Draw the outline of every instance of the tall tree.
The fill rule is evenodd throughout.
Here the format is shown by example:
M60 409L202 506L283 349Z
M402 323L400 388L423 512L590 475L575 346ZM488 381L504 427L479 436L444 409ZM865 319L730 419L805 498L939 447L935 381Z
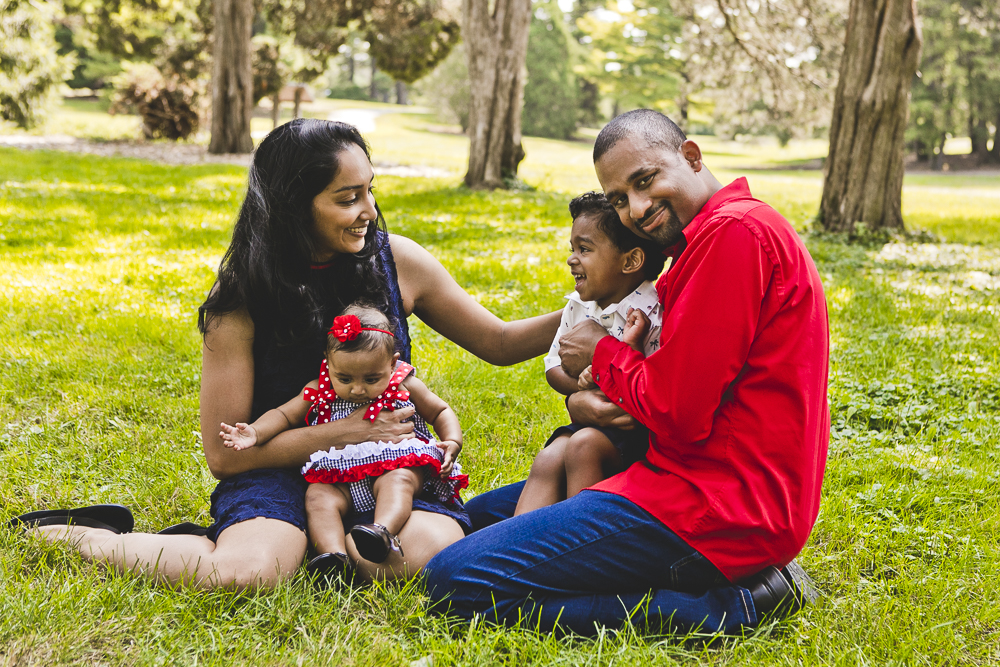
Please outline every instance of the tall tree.
M504 180L514 178L525 153L521 144L521 111L525 81L525 65L531 16L531 0L463 0L463 18L469 70L471 99L469 119L470 148L469 165L464 182L472 188L498 188L504 186Z
M253 107L253 95L252 50L251 43L254 8L252 0L214 0L214 27L211 138L209 148L209 153L250 153L253 147L250 131L251 114Z
M847 31L830 133L830 148L824 171L824 185L819 218L826 231L852 232L856 223L862 223L870 229L903 229L901 193L904 170L904 135L907 123L910 86L919 62L922 39L917 17L915 0L851 0Z

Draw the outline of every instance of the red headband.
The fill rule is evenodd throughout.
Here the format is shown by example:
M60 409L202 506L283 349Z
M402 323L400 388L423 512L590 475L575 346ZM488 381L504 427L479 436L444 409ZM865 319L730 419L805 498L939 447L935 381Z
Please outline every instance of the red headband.
M353 341L364 330L380 332L395 337L392 332L382 329L371 327L363 327L357 316L353 315L343 315L334 318L333 324L328 333L334 336L341 342Z

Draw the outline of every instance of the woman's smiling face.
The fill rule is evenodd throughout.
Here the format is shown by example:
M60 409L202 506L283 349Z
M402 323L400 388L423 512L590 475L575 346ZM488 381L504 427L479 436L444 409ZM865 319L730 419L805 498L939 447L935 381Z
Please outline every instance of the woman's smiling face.
M314 198L312 205L314 239L317 246L317 256L312 259L318 262L327 261L340 254L353 254L361 251L364 246L366 232L377 216L372 188L374 174L370 161L359 146L352 144L339 153L338 157L340 165L338 173L327 187Z

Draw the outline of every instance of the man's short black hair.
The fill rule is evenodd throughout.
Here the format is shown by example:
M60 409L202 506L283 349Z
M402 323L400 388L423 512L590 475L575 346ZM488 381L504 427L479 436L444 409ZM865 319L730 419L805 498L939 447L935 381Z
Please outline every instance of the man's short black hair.
M643 250L645 258L642 270L646 280L655 280L662 271L665 261L663 248L651 241L639 237L622 224L620 218L603 193L590 191L575 198L569 203L569 210L574 222L578 217L587 216L594 220L597 227L613 244L622 253L638 247Z
M594 163L616 144L627 136L638 133L642 135L650 145L662 145L678 151L686 139L686 135L675 123L662 113L649 109L637 109L615 117L601 130L595 142L593 156Z

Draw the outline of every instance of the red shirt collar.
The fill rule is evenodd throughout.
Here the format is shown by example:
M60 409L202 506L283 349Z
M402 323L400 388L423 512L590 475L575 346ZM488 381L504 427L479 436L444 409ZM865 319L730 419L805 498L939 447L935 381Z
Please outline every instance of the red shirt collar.
M703 206L699 212L683 230L684 239L676 244L665 249L663 254L676 258L687 245L699 229L712 215L716 210L729 200L743 198L752 196L749 189L746 177L741 177L716 192Z

